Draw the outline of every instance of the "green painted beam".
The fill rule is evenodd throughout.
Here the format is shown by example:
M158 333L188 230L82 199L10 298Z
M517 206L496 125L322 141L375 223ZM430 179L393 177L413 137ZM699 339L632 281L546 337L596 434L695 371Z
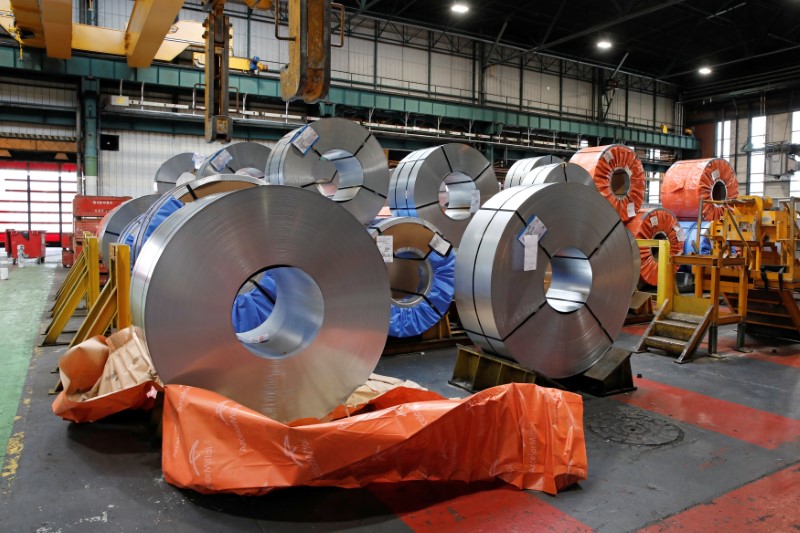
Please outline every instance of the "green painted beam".
M430 99L382 93L354 88L331 87L327 101L332 104L473 121L502 124L506 127L564 132L586 136L620 140L636 145L644 145L686 150L699 150L699 143L695 137L668 134L637 128L569 119L459 103L447 103ZM203 72L192 68L169 65L155 65L145 69L128 68L124 60L76 55L71 60L57 60L48 58L39 50L27 50L21 62L16 48L0 47L0 68L38 71L57 75L80 76L145 83L158 86L190 89L203 82ZM244 93L266 97L279 98L279 83L277 79L230 74L230 86Z

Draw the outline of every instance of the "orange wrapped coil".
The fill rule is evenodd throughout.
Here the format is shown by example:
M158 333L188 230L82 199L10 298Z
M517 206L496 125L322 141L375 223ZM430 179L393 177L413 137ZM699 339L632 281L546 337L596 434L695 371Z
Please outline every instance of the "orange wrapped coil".
M576 163L588 171L601 195L606 198L618 213L623 223L635 217L644 200L645 188L645 175L643 167L633 150L627 146L615 144L611 145L585 148L579 151L570 159L570 163Z
M638 239L667 239L670 243L670 255L680 255L683 250L685 237L677 219L673 213L666 209L660 208L650 209L646 208L639 211L634 219L626 223L626 228ZM641 260L640 279L645 284L656 286L658 281L658 265L657 248L639 246Z
M736 175L730 164L725 159L713 158L711 159L685 160L674 163L664 175L661 190L661 200L664 207L670 210L680 219L697 220L700 200L727 200L736 198L740 192ZM710 204L703 204L703 218L707 221L718 220L722 216L723 206Z

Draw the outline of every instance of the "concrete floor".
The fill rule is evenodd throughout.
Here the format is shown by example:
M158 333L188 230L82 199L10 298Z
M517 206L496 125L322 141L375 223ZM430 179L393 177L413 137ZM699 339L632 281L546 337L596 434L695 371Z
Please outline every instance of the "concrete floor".
M585 397L585 420L590 479L554 497L512 489L502 484L411 483L356 490L330 489L288 489L261 497L205 496L166 485L160 470L160 442L147 414L123 413L94 424L69 424L51 414L48 392L57 379L51 372L65 347L33 348L45 324L46 291L53 292L66 271L47 265L12 271L9 281L0 282L0 350L4 367L0 405L0 439L9 434L0 483L0 531L64 532L69 531L323 531L349 529L368 531L536 531L623 531L680 529L690 531L787 531L800 529L800 346L748 337L753 354L733 352L734 333L725 329L720 338L721 359L703 357L688 365L675 365L669 357L637 353L632 360L638 391L609 398ZM464 392L447 384L455 357L454 349L383 358L376 372L414 380L447 396L464 396ZM631 347L644 328L634 325L619 337L617 345Z

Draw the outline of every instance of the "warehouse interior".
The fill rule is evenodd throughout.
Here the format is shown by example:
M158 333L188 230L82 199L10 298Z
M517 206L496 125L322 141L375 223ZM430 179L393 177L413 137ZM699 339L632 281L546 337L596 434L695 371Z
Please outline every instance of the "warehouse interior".
M329 531L789 531L800 528L800 170L800 4L793 0L656 0L566 1L404 0L0 0L0 359L0 531Z

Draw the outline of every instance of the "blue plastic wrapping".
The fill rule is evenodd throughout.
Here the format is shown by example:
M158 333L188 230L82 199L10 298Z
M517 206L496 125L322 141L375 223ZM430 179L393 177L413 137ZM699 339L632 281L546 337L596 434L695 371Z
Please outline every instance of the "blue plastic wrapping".
M235 332L240 333L248 331L262 324L270 315L274 307L274 302L277 294L276 283L269 273L265 272L258 283L266 292L269 296L265 295L262 291L256 288L236 296L232 311L232 320Z
M680 225L684 233L686 238L684 242L684 254L694 254L699 252L696 249L696 233L697 221L681 221ZM710 255L712 248L711 242L706 235L701 235L699 255ZM701 226L701 230L706 230L710 227L710 222L703 222Z
M426 298L413 307L404 307L392 303L389 331L389 335L395 337L409 337L421 334L436 324L446 313L453 299L455 290L454 279L455 251L452 246L444 257L431 249L427 258L431 268L432 281L430 291ZM403 257L401 252L397 257Z
M137 258L141 248L147 241L155 230L172 214L184 206L183 202L173 197L171 197L158 208L145 229L143 237L139 248L133 251L133 252Z

